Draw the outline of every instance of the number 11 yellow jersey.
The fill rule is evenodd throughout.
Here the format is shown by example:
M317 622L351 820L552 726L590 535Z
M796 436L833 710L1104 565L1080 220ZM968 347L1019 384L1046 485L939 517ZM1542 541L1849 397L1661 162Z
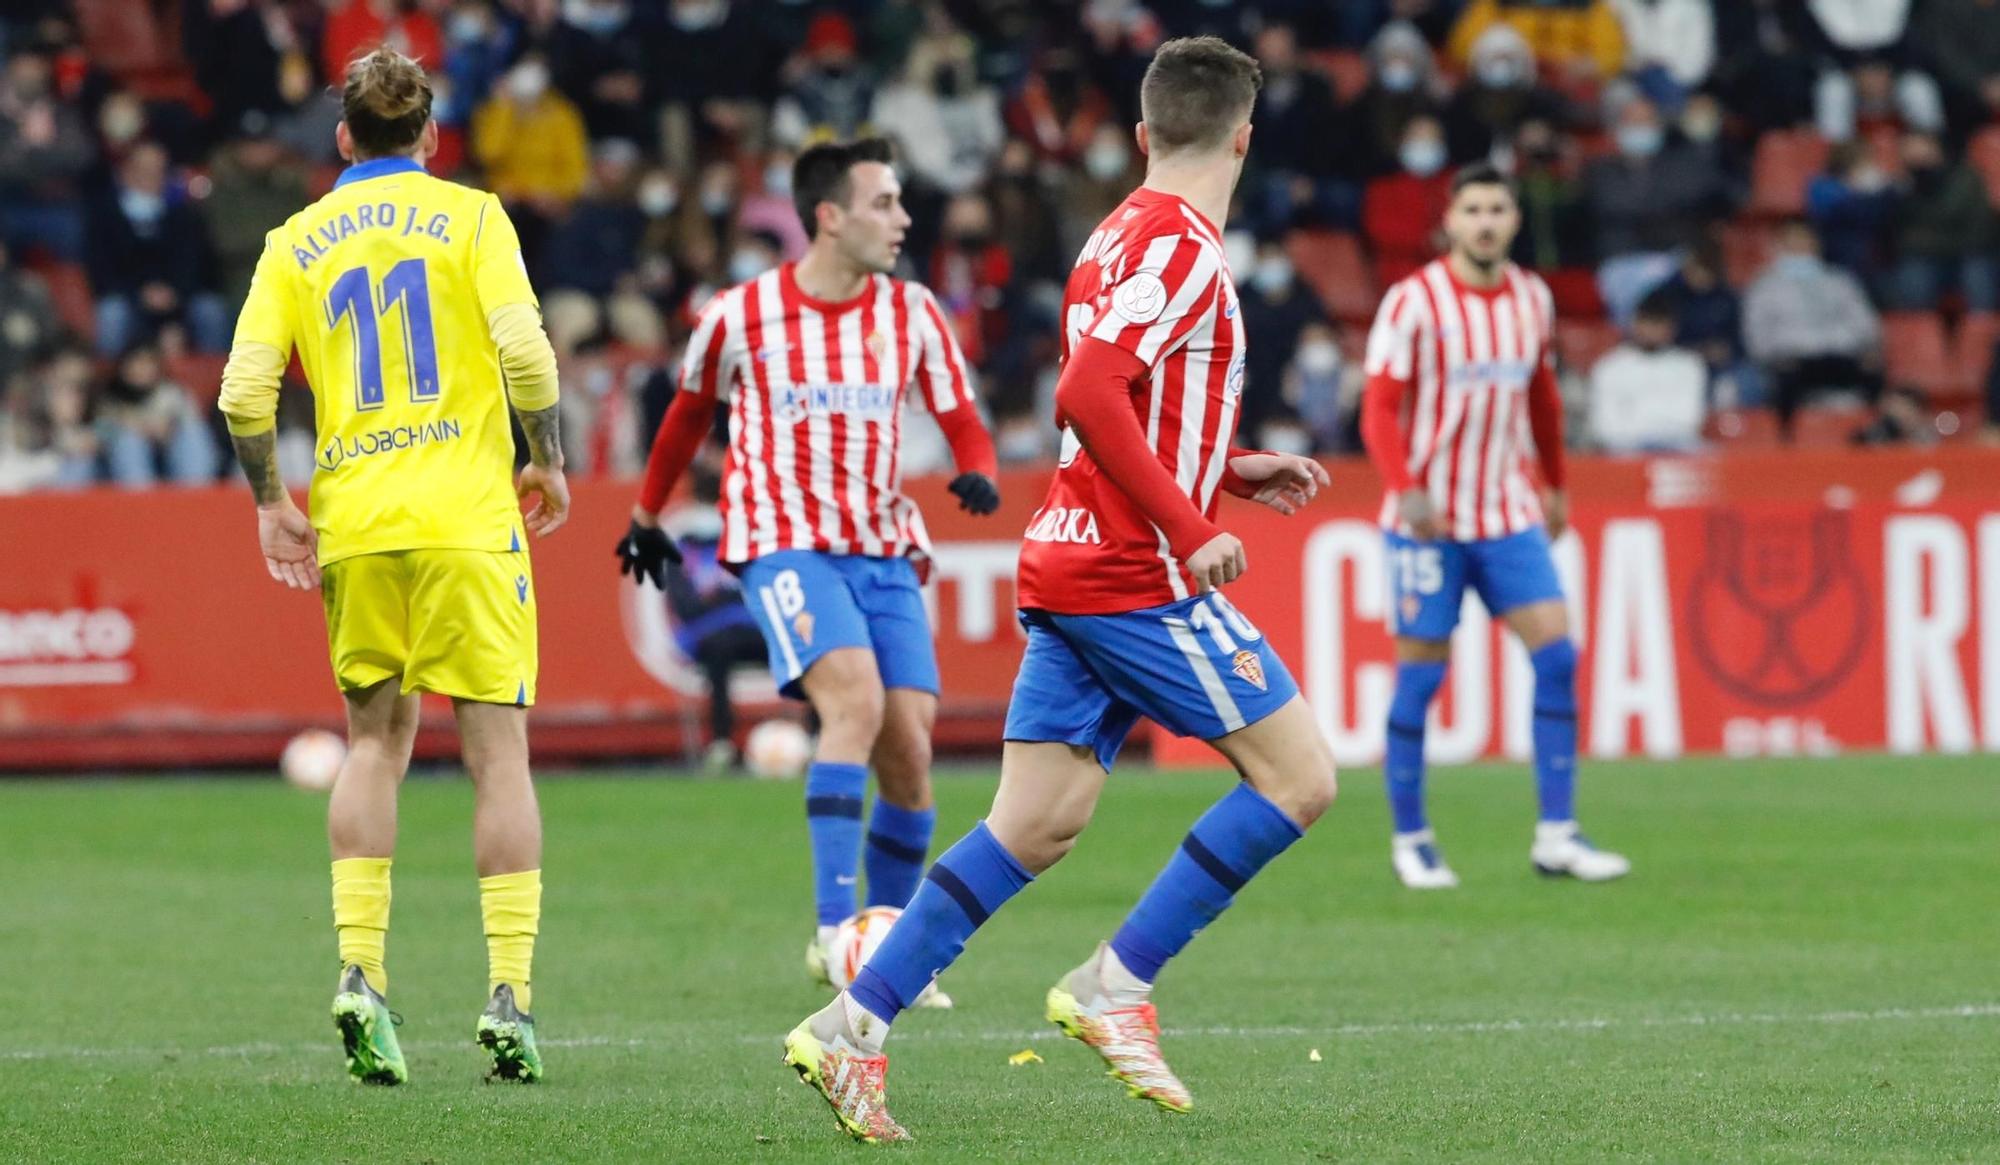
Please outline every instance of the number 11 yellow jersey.
M406 157L361 162L347 169L330 193L270 233L236 329L235 343L267 343L283 355L295 347L316 399L316 464L309 500L322 564L359 554L426 548L506 551L524 548L521 515L513 484L514 451L502 372L487 321L493 310L512 304L535 304L515 230L494 195L432 177Z

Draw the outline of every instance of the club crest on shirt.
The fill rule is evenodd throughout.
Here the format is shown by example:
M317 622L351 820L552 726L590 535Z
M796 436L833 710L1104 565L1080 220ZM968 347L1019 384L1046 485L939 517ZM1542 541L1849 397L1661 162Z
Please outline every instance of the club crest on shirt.
M815 621L811 611L799 613L792 621L794 633L804 646L811 647Z
M888 342L885 336L879 331L871 331L864 340L864 348L875 360L880 361L885 357L888 347Z
M1167 305L1168 293L1165 285L1159 277L1148 272L1141 271L1120 284L1112 296L1111 307L1132 324L1150 324L1162 315Z
M1421 611L1421 600L1415 595L1405 595L1400 602L1402 621L1405 626L1412 624L1416 621Z
M1232 671L1240 678L1253 685L1260 691L1268 690L1268 684L1259 658L1253 651L1242 649L1233 654Z

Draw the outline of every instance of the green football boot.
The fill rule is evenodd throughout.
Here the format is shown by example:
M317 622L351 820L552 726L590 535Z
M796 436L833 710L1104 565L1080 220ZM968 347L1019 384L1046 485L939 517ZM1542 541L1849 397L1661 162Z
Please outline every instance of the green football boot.
M533 1017L516 1006L511 985L503 984L497 987L476 1025L476 1041L494 1057L488 1079L533 1083L543 1079L543 1064L536 1045Z
M408 1070L394 1029L402 1020L389 1009L385 999L368 984L360 966L349 966L343 972L332 1008L332 1015L343 1041L348 1073L357 1081L368 1084L396 1085L408 1082Z

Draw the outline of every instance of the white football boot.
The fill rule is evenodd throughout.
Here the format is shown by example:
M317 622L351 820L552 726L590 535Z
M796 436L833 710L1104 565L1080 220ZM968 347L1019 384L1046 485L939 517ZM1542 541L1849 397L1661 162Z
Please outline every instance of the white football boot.
M1622 855L1598 849L1580 832L1575 821L1538 823L1530 857L1535 869L1546 877L1571 877L1587 882L1610 881L1627 875L1632 867L1630 861Z
M1405 887L1420 890L1450 889L1459 886L1459 878L1446 863L1436 845L1433 831L1427 829L1412 833L1392 834L1392 865L1397 876Z

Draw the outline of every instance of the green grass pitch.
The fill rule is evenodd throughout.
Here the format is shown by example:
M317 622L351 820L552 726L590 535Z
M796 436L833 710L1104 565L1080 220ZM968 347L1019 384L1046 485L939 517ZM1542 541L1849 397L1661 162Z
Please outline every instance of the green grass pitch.
M1393 885L1376 772L1351 772L1332 815L1169 968L1158 989L1170 1058L1195 1093L1196 1112L1172 1117L1125 1098L1088 1052L1043 1030L1044 988L1111 930L1224 778L1122 774L1076 853L982 930L947 981L960 1009L906 1016L892 1041L891 1101L918 1144L883 1151L846 1143L819 1101L778 1064L779 1036L822 1000L799 965L809 922L808 869L797 785L569 775L544 782L547 889L535 995L550 1080L536 1089L487 1087L470 1033L486 987L463 781L414 778L406 791L388 953L414 1083L400 1090L361 1089L346 1082L326 1010L336 975L319 800L268 781L163 779L0 783L0 1159L31 1161L823 1161L885 1151L907 1161L2000 1161L2000 800L1989 760L1846 757L1839 760L1592 765L1582 788L1587 825L1637 862L1633 878L1607 887L1543 882L1528 869L1532 782L1519 766L1444 771L1435 777L1433 815L1464 888L1416 895ZM941 777L940 845L958 836L988 803L991 771ZM1045 1062L1011 1068L1009 1055L1031 1047Z

